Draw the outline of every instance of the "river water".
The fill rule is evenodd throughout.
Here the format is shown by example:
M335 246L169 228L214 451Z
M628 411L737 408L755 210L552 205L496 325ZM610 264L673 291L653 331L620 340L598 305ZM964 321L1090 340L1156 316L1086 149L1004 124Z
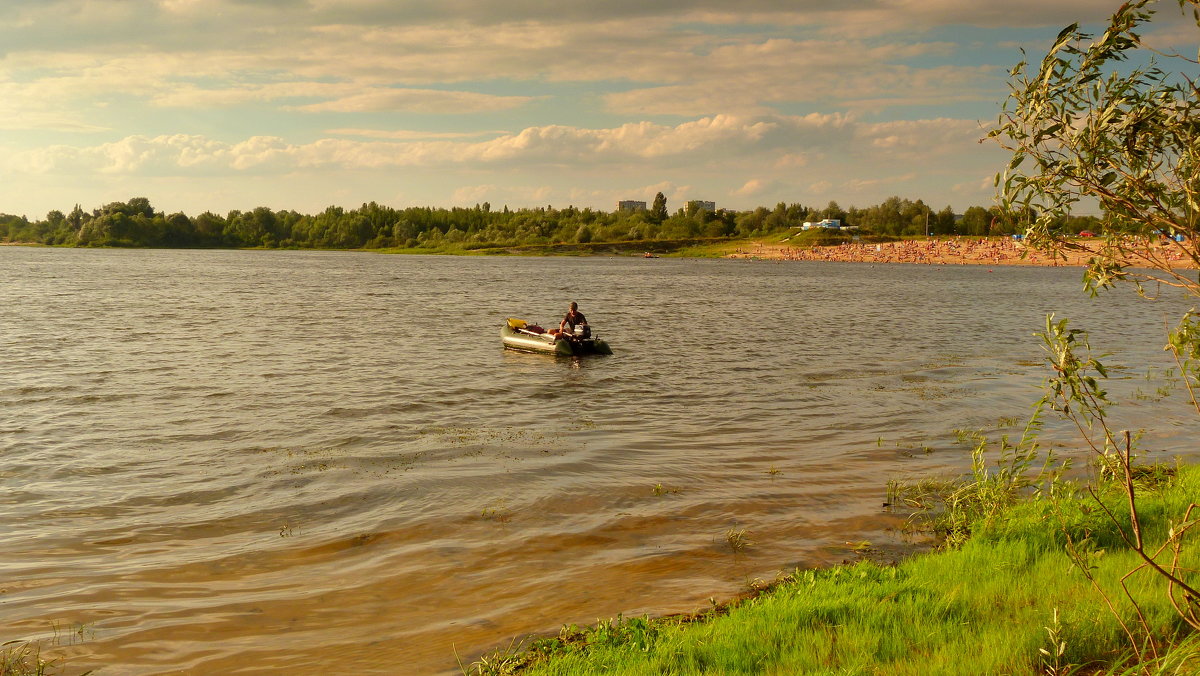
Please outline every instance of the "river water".
M1045 372L1035 332L1051 311L1066 316L1111 352L1118 421L1149 428L1145 444L1162 455L1194 453L1196 424L1178 392L1162 400L1145 367L1168 368L1160 337L1164 322L1187 309L1182 300L1149 302L1123 292L1087 299L1077 269L779 263L723 260L425 257L326 252L78 250L2 247L0 262L0 641L35 640L65 659L66 673L440 673L526 634L613 616L694 611L785 570L845 561L862 541L887 554L907 545L883 504L888 479L962 472L970 465L962 430L1012 434L1027 418ZM553 325L574 299L616 355L575 360L504 351L497 332L508 315ZM734 553L725 536L743 528L752 545ZM1050 423L1047 433L1072 454L1072 437Z

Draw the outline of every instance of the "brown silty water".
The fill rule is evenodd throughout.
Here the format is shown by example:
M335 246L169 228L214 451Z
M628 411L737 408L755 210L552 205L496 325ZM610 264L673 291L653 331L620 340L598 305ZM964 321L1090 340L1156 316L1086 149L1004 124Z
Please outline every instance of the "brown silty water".
M956 431L1012 432L1023 424L1044 373L1034 332L1056 311L1110 350L1118 417L1162 422L1146 439L1157 453L1183 452L1195 425L1179 396L1155 402L1145 368L1170 366L1149 333L1187 308L1182 302L1149 303L1119 294L1092 303L1079 290L1079 270L670 260L396 257L321 252L95 251L4 247L0 257L0 640L39 640L47 656L63 656L66 673L257 673L301 670L340 673L443 673L527 634L613 616L695 611L785 571L849 560L862 542L887 553L908 545L883 503L888 479L962 472L971 451ZM553 324L573 299L617 354L578 360L505 352L498 328L508 315ZM726 539L742 529L752 545L735 553ZM1071 438L1051 423L1049 437Z

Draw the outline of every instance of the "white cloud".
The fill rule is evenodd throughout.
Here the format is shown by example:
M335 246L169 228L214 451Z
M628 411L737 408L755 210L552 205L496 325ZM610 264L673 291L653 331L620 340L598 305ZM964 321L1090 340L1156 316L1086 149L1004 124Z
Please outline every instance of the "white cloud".
M882 186L899 186L912 181L917 178L917 174L913 172L906 172L908 173L881 176L877 176L870 178L854 178L844 182L843 187L849 191L855 193L864 191L866 189Z
M888 157L930 157L953 153L960 153L974 145L987 134L977 121L938 118L928 120L898 121L868 124L858 126L857 133L864 146Z
M1190 11L1183 13L1176 8L1162 7L1152 27L1143 34L1143 42L1149 47L1165 53L1178 53L1184 56L1196 57L1197 25L1194 21L1189 21L1186 17L1190 17Z
M751 197L762 194L773 186L773 182L755 178L748 180L739 188L731 193L734 195L745 197Z
M951 187L952 192L957 195L973 195L986 194L994 191L995 187L994 182L994 172L974 180L965 181L953 184Z
M113 142L90 146L55 145L19 153L11 162L39 168L40 172L179 173L219 170L270 172L287 172L308 168L373 169L391 167L504 165L509 166L625 166L654 160L665 166L695 166L698 161L725 165L747 157L785 171L804 167L810 154L834 151L845 157L923 157L955 152L974 144L979 132L975 122L944 119L864 124L846 116L813 114L805 116L711 116L671 126L643 122L598 129L556 125L533 127L481 141L450 135L425 140L355 139L327 137L308 143L295 143L278 136L253 136L232 144L197 135L128 136Z
M510 133L503 130L483 130L468 132L442 132L410 130L367 129L350 128L327 129L325 133L333 135L398 140L453 139L476 138L486 136L493 136Z
M164 78L148 101L155 106L185 108L220 108L235 107L245 104L284 100L317 98L326 99L349 96L356 92L358 88L345 83L295 82L248 85L242 84L224 87L201 87L189 82L170 83Z
M186 108L205 107L229 107L255 102L290 101L298 99L324 99L313 103L283 105L282 109L309 113L332 112L404 112L439 114L493 112L515 108L533 101L536 97L522 96L498 96L466 91L382 87L363 87L354 83L287 82L256 85L243 85L221 88L205 88L186 83L170 86L152 97L151 102L157 106Z
M774 167L780 169L792 169L807 166L809 163L809 157L803 153L785 153L775 160Z
M663 193L665 197L677 198L681 193L684 194L692 188L688 185L677 185L670 181L661 181L627 192L630 197L624 197L621 199L638 199L638 196L645 196L647 202L651 204L658 192Z
M166 11L173 13L186 13L199 11L203 9L206 4L210 4L204 0L158 0L157 5Z
M72 114L46 111L14 110L12 106L7 106L0 102L0 130L17 131L49 131L71 133L92 133L110 130L109 127L89 123L83 116Z
M798 41L775 39L757 43L745 43L704 53L668 55L667 59L647 59L656 64L657 73L644 73L643 81L668 83L611 93L605 96L607 108L619 114L656 115L698 115L722 112L760 113L775 105L800 102L830 107L881 109L891 106L938 102L993 100L1005 69L994 66L963 65L905 66L907 59L934 56L947 59L952 47L944 43L872 45L864 42Z
M0 10L0 141L10 151L0 158L0 198L20 203L35 183L64 195L109 185L220 183L212 195L251 191L304 201L311 192L358 194L347 186L373 185L382 199L399 191L438 200L487 195L493 203L549 198L606 203L632 185L661 186L674 204L688 196L783 200L869 199L875 192L933 187L945 194L966 181L965 196L998 153L974 143L984 132L966 118L989 118L1004 95L1004 60L1000 39L1020 45L1048 32L991 32L1013 26L1051 26L1103 18L1111 11L1092 0L1018 0L998 4L990 0L745 0L734 6L723 0L563 0L550 11L542 0L411 0L4 0ZM1173 20L1155 21L1154 43L1195 43L1195 28ZM957 26L966 26L972 44L957 41ZM920 176L889 190L910 169Z
M627 82L648 85L606 95L607 106L617 113L684 115L761 113L782 102L836 103L864 99L883 104L894 98L924 99L951 88L960 96L981 96L981 77L994 82L1001 71L967 66L905 66L911 60L947 59L957 47L949 43L920 41L882 18L919 12L912 4L873 6L862 16L898 32L890 39L805 39L778 36L752 25L719 37L697 30L681 30L679 8L609 7L597 21L572 23L564 11L521 18L518 10L507 20L468 22L461 17L477 15L456 10L452 19L429 6L425 21L408 21L384 4L361 5L357 11L377 19L366 25L352 21L357 10L304 9L306 3L282 2L287 10L268 14L266 4L211 2L203 14L188 0L163 0L140 14L129 9L145 2L94 0L86 5L93 22L72 42L72 27L81 30L63 2L53 13L29 5L25 15L41 38L6 46L12 52L0 70L22 84L17 93L26 102L42 101L52 105L98 96L137 97L167 107L227 107L256 102L277 102L307 112L481 112L510 109L528 103L533 97L492 94L428 86L480 81ZM790 9L804 25L831 26L845 20L856 26L860 12L822 7ZM649 15L633 24L621 12ZM477 2L480 17L496 3ZM936 23L936 12L924 12L925 24ZM106 31L123 38L104 41ZM95 10L113 8L113 18Z
M551 186L542 185L538 186L501 186L494 184L483 184L481 185L463 186L453 191L450 200L453 205L468 207L485 202L490 202L494 208L500 204L519 204L523 205L540 204L548 204L556 195L556 190Z
M463 113L494 112L518 107L533 101L534 97L522 96L495 96L471 92L416 89L401 89L377 88L330 101L293 107L292 109L307 112L402 112L450 114Z
M494 184L483 184L485 185L465 186L459 188L454 191L451 198L454 203L458 205L471 205L486 201L495 196L498 191L498 187Z

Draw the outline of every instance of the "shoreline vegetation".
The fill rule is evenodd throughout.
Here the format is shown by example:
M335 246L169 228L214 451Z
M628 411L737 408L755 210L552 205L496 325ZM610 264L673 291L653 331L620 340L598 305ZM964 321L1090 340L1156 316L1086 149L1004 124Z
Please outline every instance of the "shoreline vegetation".
M898 486L895 497L914 508L937 500L945 511L915 518L947 539L944 546L888 565L869 559L824 569L798 570L769 584L753 584L748 596L686 616L610 618L590 627L564 626L557 636L528 637L519 646L489 654L460 669L466 674L654 674L747 673L939 675L1016 674L1192 674L1200 672L1200 639L1177 614L1178 590L1143 566L1138 554L1122 539L1132 526L1127 514L1111 520L1127 499L1120 481L1100 478L1089 486L1054 478L1034 492L1012 455L997 460L992 472L983 468L978 452L974 478ZM1137 482L1140 536L1155 542L1169 542L1200 490L1200 466L1158 464L1132 467ZM1200 553L1200 542L1175 540L1178 547L1158 558L1192 560ZM1183 602L1194 609L1195 598Z
M948 207L935 213L923 202L892 197L873 207L843 209L832 201L824 209L781 203L748 211L714 210L695 201L669 215L660 193L652 210L607 212L569 206L494 210L486 203L471 208L389 207L372 202L355 209L331 207L316 215L264 207L219 215L208 211L195 216L157 211L144 196L86 211L77 205L71 212L51 211L42 221L0 213L0 244L101 248L356 250L394 254L567 256L629 256L883 263L1087 266L1091 259L1119 255L1136 267L1196 268L1200 262L1189 241L1167 236L1179 229L1163 227L1157 235L1134 237L1110 233L1101 219L1093 216L1062 216L1053 221L1053 233L1073 244L1053 252L1021 240L1028 221L1026 210L972 207L959 217Z
M827 244L803 244L786 237L781 240L772 238L737 240L725 238L701 238L575 243L566 242L469 249L453 247L395 247L350 249L318 247L288 247L283 250L357 251L395 255L553 256L580 257L593 256L663 258L722 258L767 261L806 261L882 264L1020 266L1058 267L1087 267L1104 244L1098 240L1079 240L1074 248L1052 255L1006 236L1002 237L916 237L903 239L871 238ZM1138 254L1126 256L1134 267L1156 260L1168 262L1175 269L1196 269L1200 266L1179 243L1165 240L1138 247ZM18 241L3 241L0 246L65 246ZM135 247L150 248L222 249L227 247ZM279 247L235 247L242 250L275 250ZM134 247L107 246L102 248L130 248Z
M895 237L930 235L996 236L1016 233L1022 220L1016 215L974 205L958 216L949 206L937 212L922 201L892 197L873 207L843 209L833 200L824 208L782 202L747 210L718 208L711 202L692 201L670 214L664 196L659 192L652 207L606 211L589 208L545 206L495 209L487 202L470 207L392 207L371 202L350 209L333 205L314 215L260 206L248 211L232 210L224 214L207 211L194 215L157 211L146 197L135 197L86 211L77 204L70 212L51 210L43 219L0 213L0 240L78 246L327 248L454 247L469 250L537 244L676 240L694 238L750 238L799 229L821 223L854 228L873 235ZM1072 234L1098 230L1102 221L1094 216L1073 216L1060 220L1061 231Z
M939 675L1030 674L1065 676L1077 674L1200 674L1200 543L1193 529L1200 524L1200 465L1151 463L1139 444L1142 432L1112 429L1107 419L1106 369L1094 356L1086 334L1048 316L1041 338L1051 370L1041 399L1019 439L977 437L969 475L889 483L886 506L908 509L911 528L939 536L936 549L887 565L870 560L826 569L797 571L769 585L751 584L754 596L684 618L612 618L585 629L564 626L558 636L528 638L516 649L483 656L462 671L471 674L664 674L738 673ZM1067 475L1072 464L1039 443L1043 415L1049 410L1076 425L1089 456L1083 472ZM1187 379L1200 371L1200 350L1176 334L1167 345ZM1200 414L1200 400L1188 379L1187 396Z
M801 247L858 241L873 243L932 236L941 238L1002 237L1018 233L1024 222L1020 214L973 206L958 216L949 206L937 212L924 202L892 197L873 207L844 209L832 201L824 208L784 203L742 211L715 207L712 203L692 201L670 214L660 192L652 208L609 211L573 207L494 208L487 202L469 208L391 207L372 202L350 209L333 205L314 215L265 207L219 214L208 211L194 215L159 211L143 196L85 211L78 204L69 212L53 210L40 219L0 213L0 242L80 247L375 250L412 253L564 255L638 253L712 256L727 243L729 252L764 241ZM1094 216L1072 216L1059 219L1058 230L1067 235L1102 231L1102 221Z
M884 264L1023 266L1056 267L1086 267L1100 252L1103 242L1095 239L1078 239L1075 248L1054 255L1029 247L1022 241L1010 237L914 237L901 239L875 236L858 237L825 231L781 232L764 238L737 240L725 238L539 244L466 250L418 248L390 248L375 250L380 253L401 254L568 256L594 256L664 258L721 258L769 261L807 261ZM1172 267L1186 269L1199 267L1181 243L1163 238L1138 248L1138 254L1128 256L1133 266L1151 261L1168 261Z

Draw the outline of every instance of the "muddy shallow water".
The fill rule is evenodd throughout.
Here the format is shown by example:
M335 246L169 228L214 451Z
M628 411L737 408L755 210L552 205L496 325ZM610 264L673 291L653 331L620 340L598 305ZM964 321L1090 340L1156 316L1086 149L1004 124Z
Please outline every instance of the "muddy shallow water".
M1151 427L1146 444L1163 453L1191 453L1196 424L1177 393L1161 401L1145 366L1168 367L1160 338L1144 339L1187 306L1114 294L1094 302L1082 294L1078 269L775 263L722 260L407 257L332 252L100 251L0 247L0 626L0 640L37 639L66 660L68 674L254 673L285 669L335 673L440 673L523 634L615 615L691 611L785 570L842 561L864 540L881 549L905 544L882 505L888 479L964 470L970 455L957 430L1012 432L1027 416L1044 372L1035 332L1050 311L1066 316L1111 352L1119 423ZM573 299L617 354L574 360L503 351L497 333L507 315L553 324ZM754 545L734 555L724 534L743 527Z

